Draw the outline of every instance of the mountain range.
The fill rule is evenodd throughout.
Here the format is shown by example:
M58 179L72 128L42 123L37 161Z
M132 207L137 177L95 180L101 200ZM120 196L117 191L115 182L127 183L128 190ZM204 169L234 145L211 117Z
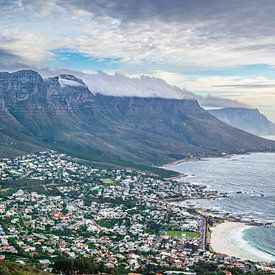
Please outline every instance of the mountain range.
M212 96L210 95L203 96L195 94L187 89L172 85L159 78L146 75L142 75L139 77L130 77L120 73L110 74L100 71L96 73L86 73L78 71L74 71L67 69L39 69L39 71L44 78L62 74L73 75L83 80L91 91L95 94L97 93L105 95L115 96L138 97L157 97L171 99L196 99L200 104L200 105L208 108L213 107L246 107L248 106L238 101L226 98Z
M275 151L275 142L263 139L230 126L219 120L201 107L195 98L179 99L152 97L122 96L103 95L97 91L91 90L83 80L73 75L65 74L43 79L39 73L31 70L24 70L12 73L4 72L0 74L0 157L12 156L50 148L73 155L75 157L98 163L126 166L142 165L149 166L160 165L172 161L190 157L217 156L223 153L240 153L252 151Z
M243 108L232 107L230 108L225 108L209 110L208 111L222 121L232 126L243 130L256 135L262 136L275 135L275 124L271 121L257 109Z

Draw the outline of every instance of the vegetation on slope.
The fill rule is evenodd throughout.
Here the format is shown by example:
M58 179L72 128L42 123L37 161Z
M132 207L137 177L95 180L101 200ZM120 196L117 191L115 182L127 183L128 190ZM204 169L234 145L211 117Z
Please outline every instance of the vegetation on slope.
M32 268L32 267L16 263L7 261L4 261L0 263L0 275L50 275L50 273L44 272L38 269Z

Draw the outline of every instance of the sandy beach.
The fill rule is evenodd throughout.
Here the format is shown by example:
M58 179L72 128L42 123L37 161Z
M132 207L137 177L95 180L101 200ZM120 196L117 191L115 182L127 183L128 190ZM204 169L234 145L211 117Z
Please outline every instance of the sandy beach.
M262 261L267 262L273 260L266 257L266 253L262 253L250 246L246 241L242 239L242 231L251 226L238 222L225 221L224 223L215 226L211 228L212 233L211 234L210 244L213 250L217 252L226 254L230 256L234 256L241 259L257 261Z
M190 160L187 159L182 159L178 160L168 163L162 165L158 168L162 168L166 169L165 168L167 169L172 166L176 166L186 162Z

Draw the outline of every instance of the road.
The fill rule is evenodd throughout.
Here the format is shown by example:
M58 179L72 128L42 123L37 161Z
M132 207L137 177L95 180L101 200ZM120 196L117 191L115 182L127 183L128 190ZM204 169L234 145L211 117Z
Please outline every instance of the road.
M205 217L201 216L202 221L201 219L200 237L201 241L200 242L200 248L203 250L205 250L206 242L206 234L207 226L207 222Z

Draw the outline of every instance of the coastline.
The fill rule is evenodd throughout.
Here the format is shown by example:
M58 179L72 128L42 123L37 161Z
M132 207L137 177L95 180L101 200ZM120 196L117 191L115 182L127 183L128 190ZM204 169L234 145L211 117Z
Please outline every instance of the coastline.
M176 166L183 163L187 162L191 159L179 159L181 160L177 160L172 162L166 163L158 167L160 168L167 169L172 166Z
M225 220L223 223L217 224L211 228L210 243L211 248L217 253L220 253L239 258L243 260L249 260L257 262L269 262L274 261L273 257L265 253L258 250L250 245L247 241L243 239L243 234L245 230L251 228L252 226L241 222L237 222L229 221Z
M244 155L244 156L252 154L265 153L275 153L275 151L250 151L248 152L239 152L229 153L218 155L209 155L201 157L197 157L187 158L181 159L166 163L162 165L158 166L159 168L168 169L172 167L178 166L178 165L192 161L203 161L214 158L230 158L236 156L240 156ZM274 137L274 142L275 140L275 135ZM271 140L270 138L269 140Z
M222 223L217 223L215 226L207 227L206 232L206 243L209 250L219 254L219 253L238 258L242 260L249 260L255 262L266 263L275 262L275 257L270 254L263 249L251 239L250 232L254 232L254 230L262 231L262 226L267 224L256 220L249 221L247 218L239 216L234 216L232 212L220 213L222 215L218 217ZM184 169L177 168L177 166L194 160L199 160L201 159L183 159L164 165L163 168L170 169L172 166L175 170L184 171ZM201 209L194 206L192 208L203 216L214 216L216 211L213 212L209 209ZM231 158L235 156L244 155L246 156L252 154L263 153L261 152L247 152L240 154L229 154L225 156L215 156L209 158ZM202 199L203 198L185 198L177 197L168 201L172 202L179 203L180 201ZM181 175L184 179L188 174L186 175ZM203 199L214 199L212 198L204 198ZM201 160L207 160L208 157ZM248 230L253 227L252 231ZM267 153L274 153L272 152L264 152ZM188 178L186 178L187 182Z

